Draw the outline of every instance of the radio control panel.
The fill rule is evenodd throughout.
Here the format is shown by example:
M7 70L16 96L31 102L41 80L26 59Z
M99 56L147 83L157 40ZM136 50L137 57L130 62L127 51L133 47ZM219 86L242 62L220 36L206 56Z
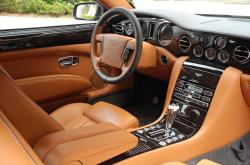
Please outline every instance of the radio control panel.
M176 84L172 98L172 102L177 103L181 108L181 109L178 114L178 115L195 123L201 125L205 117L206 113L208 109L214 93L214 90L186 81L179 79Z

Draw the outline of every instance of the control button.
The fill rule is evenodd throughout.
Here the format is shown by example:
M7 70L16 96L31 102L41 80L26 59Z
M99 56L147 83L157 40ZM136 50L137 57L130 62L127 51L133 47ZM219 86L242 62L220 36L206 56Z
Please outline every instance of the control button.
M176 135L175 134L173 131L172 131L170 134L171 137Z
M151 131L153 129L155 129L155 126L150 126Z
M189 106L187 104L183 104L181 108L180 112L185 114L186 112L186 108Z
M209 104L204 102L200 102L200 105L207 108L209 105Z
M167 144L166 142L162 141L161 142L160 140L159 145L164 146L168 145Z
M180 99L181 99L181 94L174 92L174 96Z
M193 96L194 98L199 99L200 99L201 95L199 94L194 93Z
M177 82L176 86L181 87L185 86L184 85L184 83L179 81L180 82Z
M188 92L185 88L182 93L186 95L190 94L189 93L189 90Z
M168 144L172 142L172 139L166 139L166 141Z
M137 130L137 133L142 134L143 132L143 130Z
M126 48L123 54L123 60L126 64L128 62L132 52L133 52L133 49L130 48Z
M173 137L172 139L173 141L177 141L178 139L178 137Z
M156 126L157 128L161 128L161 127L158 123Z
M200 116L200 112L198 110L194 109L192 109L189 113L190 118L197 122L199 121Z
M184 135L183 134L179 134L178 137L180 139L184 138Z
M213 92L206 90L204 91L204 95L209 96L211 97L213 94Z
M210 102L211 99L209 97L203 96L202 95L202 100L208 102Z
M182 88L176 87L175 90L176 91L181 93L182 92Z

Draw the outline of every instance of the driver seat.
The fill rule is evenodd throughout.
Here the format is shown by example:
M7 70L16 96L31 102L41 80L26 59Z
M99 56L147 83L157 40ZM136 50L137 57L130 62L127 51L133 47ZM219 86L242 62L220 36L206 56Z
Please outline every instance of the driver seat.
M56 121L62 125L64 129L73 129L75 128L89 126L101 123L111 123L123 129L126 129L137 128L139 125L138 119L123 109L117 106L110 104L106 102L101 101L92 105L84 103L75 103L63 106L52 113L51 115Z

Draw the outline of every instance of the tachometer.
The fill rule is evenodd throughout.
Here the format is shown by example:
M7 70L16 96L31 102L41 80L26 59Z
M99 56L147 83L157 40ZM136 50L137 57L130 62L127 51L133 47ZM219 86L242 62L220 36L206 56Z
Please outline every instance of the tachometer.
M165 23L161 25L158 30L157 37L157 38L159 42L162 46L168 46L171 42L173 35L173 30L171 25L167 23Z

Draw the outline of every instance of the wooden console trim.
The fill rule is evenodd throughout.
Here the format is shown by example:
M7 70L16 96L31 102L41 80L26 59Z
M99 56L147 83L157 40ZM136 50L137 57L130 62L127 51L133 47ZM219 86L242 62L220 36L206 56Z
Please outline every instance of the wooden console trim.
M234 141L239 138L250 130L250 109L246 102L242 93L241 86L241 78L242 72L239 70L232 67L228 67L224 72L221 77L219 81L212 101L206 117L204 122L202 126L198 132L191 138L181 142L161 148L144 153L130 158L120 162L117 164L161 164L165 162L175 161L179 161L183 162L198 156L209 152L217 149L221 147ZM170 102L172 93L182 65L184 58L178 59L175 65L172 72L167 95L164 109L163 114L166 112L166 107Z

